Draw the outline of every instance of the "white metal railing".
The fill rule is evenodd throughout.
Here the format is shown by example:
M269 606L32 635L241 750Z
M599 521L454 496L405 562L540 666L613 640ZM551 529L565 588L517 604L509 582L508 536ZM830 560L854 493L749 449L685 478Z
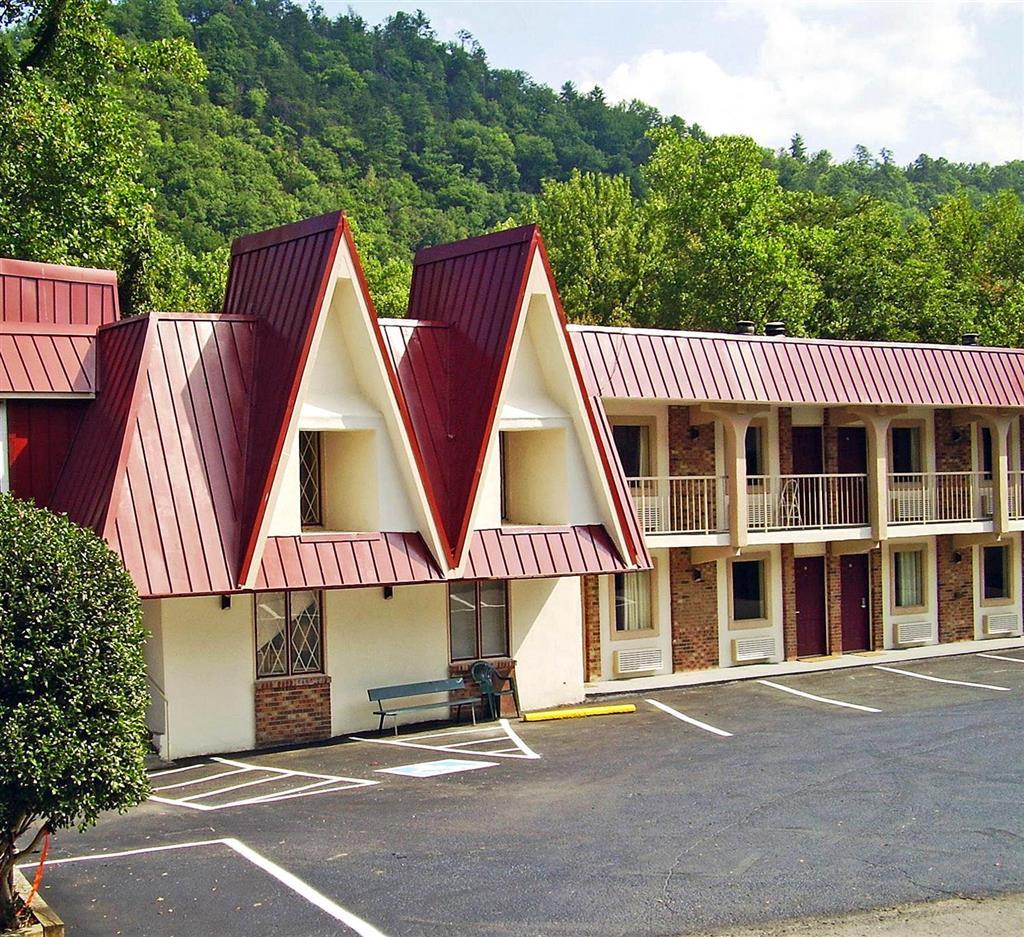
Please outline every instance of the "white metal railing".
M645 533L664 534L686 533L703 534L720 532L728 529L725 506L725 478L717 476L672 476L668 477L635 477L627 479L639 520Z
M751 531L827 528L866 526L868 522L867 476L863 474L804 474L806 475L748 476L747 490L748 508L748 526Z
M1008 512L1011 519L1018 520L1024 518L1024 498L1022 498L1022 481L1024 481L1024 474L1020 471L1014 470L1009 472L1009 482L1008 486L1009 496Z
M896 473L888 475L889 524L919 524L986 520L992 517L993 511L992 479L983 472L940 472L936 473Z

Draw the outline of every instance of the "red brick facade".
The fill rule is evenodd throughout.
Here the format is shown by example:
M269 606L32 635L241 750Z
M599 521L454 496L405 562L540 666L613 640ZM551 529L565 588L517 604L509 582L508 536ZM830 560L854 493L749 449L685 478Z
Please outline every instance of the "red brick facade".
M938 589L938 630L940 643L974 639L973 565L971 548L954 549L952 535L936 536L936 550Z
M972 463L971 426L954 426L952 419L953 414L951 410L936 410L934 416L935 462L936 472L963 472L972 471Z
M715 443L715 423L711 421L701 423L691 421L692 408L681 406L670 406L668 413L669 474L675 476L708 476L716 474ZM695 439L690 438L691 427L696 429L697 435Z
M830 549L825 558L827 625L827 642L828 652L833 655L842 653L842 623L841 600L841 557L832 553Z
M781 475L793 475L792 426L792 410L788 408L779 408L778 414L779 471Z
M872 644L873 648L880 649L884 647L884 631L882 597L882 572L881 549L874 549L869 554L871 610L871 622Z
M783 544L780 549L783 604L782 612L785 660L795 660L798 655L796 621L795 566L794 549L792 544Z
M259 680L255 686L255 738L257 747L315 741L331 737L331 714L330 677L325 675L309 675L286 678Z
M585 670L585 679L589 681L602 679L601 633L600 622L600 578L596 576L585 576L581 578L584 636Z
M717 564L713 562L695 565L690 562L690 549L678 548L669 550L670 565L673 670L682 671L712 668L719 666ZM695 582L695 571L701 578Z

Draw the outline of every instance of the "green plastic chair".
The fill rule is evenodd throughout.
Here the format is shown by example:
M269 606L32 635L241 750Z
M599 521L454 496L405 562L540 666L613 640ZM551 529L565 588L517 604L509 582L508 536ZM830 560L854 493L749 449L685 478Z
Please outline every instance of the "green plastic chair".
M504 696L512 697L516 710L516 717L520 716L521 712L515 678L511 675L502 675L490 662L479 660L470 665L470 676L478 685L481 694L487 701L491 719L497 719L500 714L500 699Z

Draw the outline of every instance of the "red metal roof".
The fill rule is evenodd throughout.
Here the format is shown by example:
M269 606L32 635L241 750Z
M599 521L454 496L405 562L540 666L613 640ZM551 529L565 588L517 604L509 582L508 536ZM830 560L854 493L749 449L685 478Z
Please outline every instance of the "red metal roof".
M418 532L382 532L377 533L329 536L277 536L268 538L255 584L257 590L352 587L372 585L392 585L444 581L443 576Z
M91 326L45 325L0 322L0 395L88 395L95 392L95 360L94 356L95 328Z
M478 530L473 532L464 579L527 579L629 571L632 567L623 561L602 524L569 527L505 528Z
M1024 407L1024 352L1017 349L842 341L578 326L569 329L590 393L607 398L653 398L686 401L798 404L997 407Z
M7 433L10 490L16 497L34 500L37 505L50 506L53 491L70 451L89 404L88 400L23 399L6 401Z
M250 412L251 430L246 441L244 497L241 514L243 535L240 577L244 580L248 576L303 372L341 238L348 224L340 211L239 239L234 242L223 311L254 316L259 320L253 372L260 376L253 389Z
M42 323L92 326L93 332L100 325L112 323L120 319L116 276L113 271L0 259L0 321L11 323Z
M237 588L244 449L252 365L253 321L247 317L157 314L100 331L100 368L105 377L103 392L91 405L81 436L59 484L55 502L75 520L93 527L120 553L143 597L229 592Z

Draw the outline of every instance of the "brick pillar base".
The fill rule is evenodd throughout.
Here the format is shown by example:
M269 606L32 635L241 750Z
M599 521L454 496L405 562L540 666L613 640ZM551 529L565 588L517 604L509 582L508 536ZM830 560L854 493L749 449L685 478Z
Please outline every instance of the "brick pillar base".
M602 664L600 614L600 580L598 576L581 576L585 659L584 663L586 680L590 681L603 679Z
M783 544L780 548L781 576L783 601L783 629L785 660L795 660L798 655L796 617L795 570L794 548L792 544Z
M464 681L463 691L457 691L450 694L452 700L464 697L480 696L479 686L469 674L473 661L460 661L449 663L449 677L462 677ZM488 662L492 664L500 674L515 676L516 661L510 658L488 658ZM500 717L514 717L516 713L514 699L510 696L500 697ZM486 708L486 703L482 702L476 706L478 718L486 718L489 714ZM435 715L425 715L424 719L444 719L443 710L437 709ZM468 707L462 710L464 719L469 719ZM501 682L498 688L503 689L507 688L505 683ZM452 717L456 718L456 711L452 710Z
M287 678L258 680L255 685L255 738L257 747L314 741L329 738L331 734L331 712L330 677L326 675L309 675Z
M826 576L826 596L828 627L828 649L830 654L836 655L842 653L841 576L841 557L834 555L830 549L825 558Z
M884 649L884 631L882 597L882 574L881 549L875 549L870 552L870 578L869 582L871 601L871 619L872 649L879 650Z
M719 665L718 603L717 564L713 562L696 565L691 563L689 549L675 547L669 551L670 571L673 669L679 671L714 668ZM695 581L695 575L701 576Z

